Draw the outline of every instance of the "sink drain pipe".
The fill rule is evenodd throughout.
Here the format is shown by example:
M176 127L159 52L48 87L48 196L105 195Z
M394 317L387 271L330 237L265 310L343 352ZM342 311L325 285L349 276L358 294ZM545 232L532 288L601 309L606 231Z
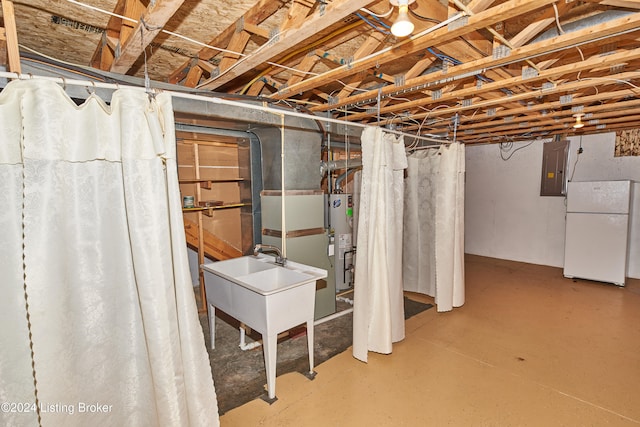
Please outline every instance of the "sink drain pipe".
M242 325L239 327L240 333L240 343L239 345L240 349L244 351L253 349L261 346L263 342L259 341L255 341L250 343L246 343L246 332Z

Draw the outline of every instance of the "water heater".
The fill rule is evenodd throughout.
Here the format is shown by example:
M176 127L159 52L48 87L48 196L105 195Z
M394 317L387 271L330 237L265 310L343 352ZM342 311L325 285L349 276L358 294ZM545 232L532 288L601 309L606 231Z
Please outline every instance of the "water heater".
M346 290L351 288L353 284L353 276L352 272L354 255L352 238L353 216L353 200L351 194L331 194L329 197L329 212L330 230L332 237L330 244L333 246L330 250L334 260L334 270L336 287L336 291Z

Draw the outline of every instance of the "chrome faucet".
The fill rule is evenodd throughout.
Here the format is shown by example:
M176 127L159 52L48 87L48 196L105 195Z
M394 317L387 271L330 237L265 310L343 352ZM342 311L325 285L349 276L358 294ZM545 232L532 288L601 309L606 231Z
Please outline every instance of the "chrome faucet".
M275 252L276 254L275 263L285 267L287 259L282 256L282 253L278 247L271 245L261 244L257 244L254 248L254 256L257 256L260 251L264 252Z

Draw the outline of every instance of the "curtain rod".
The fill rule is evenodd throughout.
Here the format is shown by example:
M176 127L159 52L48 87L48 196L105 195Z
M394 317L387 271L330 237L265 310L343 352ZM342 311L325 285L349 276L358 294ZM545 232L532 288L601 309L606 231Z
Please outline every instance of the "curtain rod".
M172 91L168 90L151 88L152 91L159 91L168 93L173 97L208 102L216 104L232 106L251 109L261 111L280 116L284 115L308 119L316 121L335 123L340 125L364 128L371 126L365 124L318 116L287 110L275 108L263 105L256 105L220 98ZM62 77L38 76L30 74L22 74L0 71L0 78L4 78L18 80L30 80L35 79L51 81L63 85L82 86L90 89L97 88L113 90L124 89L131 89L149 92L145 87L129 85L121 85L117 83L109 83L86 80L67 79ZM391 133L399 136L426 141L438 144L450 142L449 141L415 135L385 128L385 132Z

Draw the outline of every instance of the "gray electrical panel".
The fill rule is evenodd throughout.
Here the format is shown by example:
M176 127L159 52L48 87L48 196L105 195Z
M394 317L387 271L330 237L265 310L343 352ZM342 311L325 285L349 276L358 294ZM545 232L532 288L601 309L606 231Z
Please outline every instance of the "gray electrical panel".
M542 171L540 196L566 196L566 172L568 160L569 144L569 140L554 140L543 145Z

